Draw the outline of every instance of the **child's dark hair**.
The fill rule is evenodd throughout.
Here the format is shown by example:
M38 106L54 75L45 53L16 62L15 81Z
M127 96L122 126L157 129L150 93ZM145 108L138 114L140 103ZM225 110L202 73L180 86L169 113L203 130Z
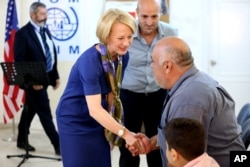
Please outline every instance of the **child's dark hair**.
M167 123L165 129L165 136L168 146L168 150L172 149L173 148L174 149L182 155L185 159L189 161L203 154L205 150L205 144L206 142L205 137L205 133L203 125L198 121L193 119L185 118L174 118Z

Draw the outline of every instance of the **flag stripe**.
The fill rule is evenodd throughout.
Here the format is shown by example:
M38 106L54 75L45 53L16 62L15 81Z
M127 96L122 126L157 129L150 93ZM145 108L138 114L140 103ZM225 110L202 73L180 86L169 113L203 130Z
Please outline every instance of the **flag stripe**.
M20 86L14 85L8 85L6 78L4 76L3 81L4 84L3 89L3 101L4 111L3 115L4 123L8 123L15 115L20 109L24 102L25 96L25 94L23 90L18 87ZM14 45L13 47L14 42L15 34L18 29L18 24L17 17L15 0L9 0L8 3L6 19L5 43L4 48L4 61L7 62L13 62L14 60Z
M5 96L3 97L3 101L5 109L4 116L4 120L8 120L7 121L13 118L14 116L11 109L12 107L12 105L10 105L10 98L9 98ZM3 122L6 123L8 122Z

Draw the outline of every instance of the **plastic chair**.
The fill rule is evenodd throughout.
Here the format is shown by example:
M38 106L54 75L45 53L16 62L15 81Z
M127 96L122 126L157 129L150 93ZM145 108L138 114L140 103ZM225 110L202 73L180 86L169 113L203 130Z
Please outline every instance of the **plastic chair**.
M241 125L242 129L242 141L243 141L246 148L247 149L250 143L250 118L246 119L248 120L245 120L243 124Z
M245 121L249 118L250 118L250 103L246 103L241 109L237 117L238 124L240 124L242 126Z

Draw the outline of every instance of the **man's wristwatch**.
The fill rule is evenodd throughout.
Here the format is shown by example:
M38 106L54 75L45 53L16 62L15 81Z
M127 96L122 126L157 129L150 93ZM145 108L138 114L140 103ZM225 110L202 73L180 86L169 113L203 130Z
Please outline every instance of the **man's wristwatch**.
M124 135L125 131L125 129L127 128L123 127L118 131L118 136L121 137Z

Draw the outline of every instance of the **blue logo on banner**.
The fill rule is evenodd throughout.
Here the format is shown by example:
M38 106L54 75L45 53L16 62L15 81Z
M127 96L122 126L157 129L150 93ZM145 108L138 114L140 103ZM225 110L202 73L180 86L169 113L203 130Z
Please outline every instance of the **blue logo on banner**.
M63 10L59 8L49 8L48 11L47 26L49 29L53 38L59 41L64 41L68 40L74 36L77 31L78 27L78 19L77 15L75 11L72 7L70 7L72 14L71 13L67 13Z

